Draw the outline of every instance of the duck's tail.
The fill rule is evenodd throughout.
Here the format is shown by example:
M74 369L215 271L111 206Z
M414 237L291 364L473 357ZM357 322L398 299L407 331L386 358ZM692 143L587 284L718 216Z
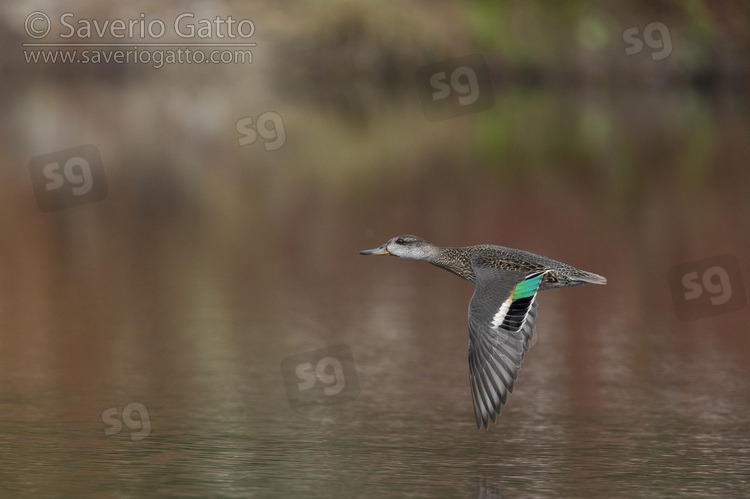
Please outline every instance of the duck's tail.
M576 274L571 276L572 281L577 284L582 284L587 283L603 285L607 284L607 279L600 275L593 273L579 270Z

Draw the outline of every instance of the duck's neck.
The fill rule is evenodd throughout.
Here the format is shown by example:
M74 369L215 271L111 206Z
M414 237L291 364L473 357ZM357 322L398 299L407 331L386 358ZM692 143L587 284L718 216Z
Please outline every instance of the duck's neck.
M428 257L425 261L457 275L475 285L475 275L471 265L471 255L462 248L446 247L448 248L440 248Z

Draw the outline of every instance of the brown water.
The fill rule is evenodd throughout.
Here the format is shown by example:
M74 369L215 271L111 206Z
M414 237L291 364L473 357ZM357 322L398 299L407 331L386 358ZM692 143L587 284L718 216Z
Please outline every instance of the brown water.
M748 285L750 244L749 104L745 95L680 91L499 88L491 110L433 123L424 119L416 94L361 109L367 119L274 91L260 60L258 100L247 99L244 80L231 77L183 82L152 72L125 85L85 77L35 78L33 86L8 87L3 96L0 228L0 486L3 496L473 497L642 496L736 497L750 494L750 335L746 302L740 293ZM608 277L608 285L544 291L539 295L538 343L527 355L515 389L498 422L487 431L476 431L468 384L466 312L473 286L425 263L357 255L399 233L415 233L439 245L499 244L533 251ZM46 213L38 209L26 165L38 155L89 143L99 147L109 190L103 200ZM237 144L236 120L270 110L283 117L287 142L277 151ZM684 306L701 317L682 321L672 290L692 270L704 295ZM729 291L729 310L706 300ZM724 268L728 282L708 269ZM311 390L294 389L307 379Z

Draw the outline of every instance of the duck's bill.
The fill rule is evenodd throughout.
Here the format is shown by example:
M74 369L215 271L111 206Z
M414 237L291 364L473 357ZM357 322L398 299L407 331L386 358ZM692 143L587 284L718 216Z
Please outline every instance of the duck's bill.
M365 250L360 251L360 254L365 255L389 255L390 253L385 249L385 245L382 246L377 248Z

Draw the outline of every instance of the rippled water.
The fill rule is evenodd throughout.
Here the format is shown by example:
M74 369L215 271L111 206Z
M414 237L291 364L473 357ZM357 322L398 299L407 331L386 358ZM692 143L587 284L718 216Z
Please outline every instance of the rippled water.
M276 270L261 276L263 264L221 258L214 243L199 244L206 229L157 236L159 243L119 245L94 273L74 260L51 264L54 276L33 299L5 290L0 446L3 450L2 488L6 493L86 495L94 491L133 495L344 496L494 497L504 495L670 495L737 496L748 492L750 433L745 419L750 403L746 311L692 323L679 323L670 307L665 272L648 273L643 266L666 268L673 260L642 262L640 242L602 228L598 244L579 248L571 262L609 277L609 285L545 291L540 296L539 341L527 356L517 386L498 423L488 431L476 431L468 388L465 309L474 287L422 262L360 257L355 250L374 245L374 236L347 237L329 251L315 252L315 239L303 244L295 257L279 256L266 261ZM357 398L332 405L293 408L287 396L281 364L283 358L338 344L350 346L359 385ZM132 401L142 405L117 435L105 435L111 424L101 413L115 407L115 418ZM144 262L118 281L97 283L134 259ZM103 244L119 229L103 226L92 237Z

